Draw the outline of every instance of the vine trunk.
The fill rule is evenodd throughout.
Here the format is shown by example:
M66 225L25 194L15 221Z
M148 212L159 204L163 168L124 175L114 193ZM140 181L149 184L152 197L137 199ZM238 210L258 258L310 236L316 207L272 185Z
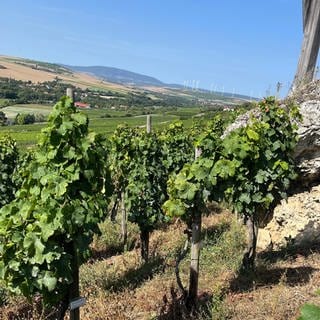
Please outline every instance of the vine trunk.
M141 255L142 259L144 262L148 262L149 252L149 231L145 230L141 230L140 234L141 246Z
M189 289L187 301L187 306L190 311L196 308L197 300L198 289L199 269L200 248L201 240L201 213L198 209L193 215L192 220L192 228L191 251L190 273L189 280Z
M254 265L256 254L256 250L258 231L258 225L256 220L252 217L247 217L246 220L246 225L248 234L248 238L247 247L244 253L243 261L242 266L244 270L254 270Z

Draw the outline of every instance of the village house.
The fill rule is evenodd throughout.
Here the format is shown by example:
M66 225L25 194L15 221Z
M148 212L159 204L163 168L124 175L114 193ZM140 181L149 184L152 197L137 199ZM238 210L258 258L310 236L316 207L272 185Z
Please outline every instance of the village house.
M89 109L91 108L90 104L88 104L80 102L75 102L74 105L79 108L85 109Z

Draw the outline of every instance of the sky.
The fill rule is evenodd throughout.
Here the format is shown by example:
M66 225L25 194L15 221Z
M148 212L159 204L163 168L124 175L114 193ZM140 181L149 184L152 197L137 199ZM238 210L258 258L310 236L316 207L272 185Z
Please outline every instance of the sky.
M244 94L256 97L261 97L276 93L276 83L283 83L282 95L286 93L295 74L302 42L302 0L76 0L1 0L0 5L1 16L0 23L0 54L33 59L49 62L84 66L101 65L124 69L155 77L164 82L199 87L211 90Z

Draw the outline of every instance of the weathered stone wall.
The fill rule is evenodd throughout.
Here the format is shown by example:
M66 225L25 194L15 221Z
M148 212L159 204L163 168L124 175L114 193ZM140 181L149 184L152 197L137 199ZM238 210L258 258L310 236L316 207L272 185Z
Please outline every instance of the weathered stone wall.
M299 170L299 176L298 181L306 185L316 184L320 182L320 100L316 102L315 100L303 102L300 106L300 112L304 118L299 125L298 130L299 140L295 149L294 156L295 161Z
M278 249L289 245L302 246L316 243L320 243L320 185L314 187L309 191L298 193L281 202L275 209L273 218L269 224L263 229L259 229L258 240L258 247L261 249Z

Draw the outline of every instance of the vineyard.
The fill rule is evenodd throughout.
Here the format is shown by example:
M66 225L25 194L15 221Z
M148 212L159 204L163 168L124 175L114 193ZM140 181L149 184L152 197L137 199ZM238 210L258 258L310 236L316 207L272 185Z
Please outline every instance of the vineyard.
M120 124L110 137L90 131L88 117L75 108L71 99L64 97L54 106L46 127L42 130L36 147L23 154L18 152L15 141L5 135L0 141L1 198L0 221L0 299L3 311L2 315L12 319L63 319L69 314L71 319L95 319L201 319L208 315L215 320L224 318L221 302L223 295L223 282L239 274L255 274L257 255L256 248L258 228L271 219L274 207L286 196L291 183L297 176L292 158L292 152L297 141L296 123L300 118L297 108L293 105L284 110L274 98L267 98L258 104L247 125L224 134L228 122L218 116L207 122L196 122L188 129L178 120L159 131ZM146 296L147 288L139 291L140 285L147 279L160 289L162 296ZM127 299L137 300L140 294L151 311L140 314ZM124 297L120 305L110 303L110 297L119 294ZM13 302L24 300L23 308L12 311ZM79 296L86 296L86 305L73 307L75 303L83 304ZM101 300L109 304L107 309L102 309ZM135 294L128 298L128 290L135 290Z
M166 126L171 122L179 120L187 127L191 126L194 119L204 120L212 117L216 113L222 114L223 118L229 118L234 116L230 112L226 111L208 110L204 110L198 107L179 108L177 112L173 106L172 110L169 108L154 109L152 108L130 107L130 111L123 110L99 109L94 108L82 111L89 117L89 130L111 136L119 124L127 123L130 127L145 126L145 120L146 114L152 114L153 127L158 130ZM22 151L35 145L42 129L47 125L43 122L37 122L31 125L18 125L20 124L0 126L0 135L8 134L17 141L17 145ZM23 114L31 114L36 116L41 115L46 119L52 110L52 106L44 105L25 104L25 105L18 104L1 109L12 122L18 113Z

